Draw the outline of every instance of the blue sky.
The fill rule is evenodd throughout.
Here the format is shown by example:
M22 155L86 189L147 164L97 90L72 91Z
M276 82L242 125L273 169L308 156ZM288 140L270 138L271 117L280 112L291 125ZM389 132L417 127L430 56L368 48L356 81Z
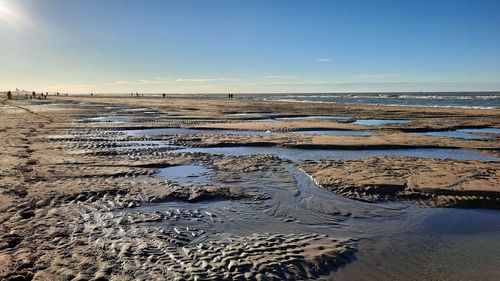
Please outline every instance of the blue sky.
M48 91L89 92L164 92L176 93L247 92L337 92L376 91L437 91L500 90L500 1L472 0L435 0L431 1L393 0L266 1L214 0L145 1L125 0L0 0L0 89L18 88Z

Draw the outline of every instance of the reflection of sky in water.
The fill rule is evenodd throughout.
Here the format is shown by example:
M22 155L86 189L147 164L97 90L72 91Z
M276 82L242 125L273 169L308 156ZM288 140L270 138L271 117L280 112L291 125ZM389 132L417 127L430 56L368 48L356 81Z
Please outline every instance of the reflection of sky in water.
M365 230L367 238L359 240L356 261L332 275L337 280L498 280L499 275L498 268L500 260L500 212L496 210L427 208L411 207L406 210L402 216L398 217L375 219L368 221L354 221L352 228Z
M156 135L164 135L187 134L217 134L240 135L254 135L259 136L273 134L277 133L282 134L314 134L347 135L356 135L361 136L366 135L370 135L370 133L365 131L347 130L302 130L287 132L269 132L263 131L241 130L232 130L210 129L200 129L178 128L154 128L150 129L132 130L127 130L121 131L127 134L133 136Z
M343 116L305 116L301 117L278 117L274 119L281 120L293 120L312 119L353 119L353 117Z
M206 177L206 174L212 171L201 166L193 165L182 165L178 166L167 167L160 169L156 176L158 176L173 180L179 183L183 184L192 183L205 184L212 183L212 181Z
M299 130L295 131L292 131L288 133L297 134L306 134L325 135L341 135L362 136L367 136L371 135L371 133L366 131L350 130Z
M481 139L492 138L492 136L476 134L477 133L500 134L500 129L496 128L479 128L475 129L462 129L447 131L443 131L427 132L423 133L424 135L455 138L470 139Z
M186 134L218 134L241 135L264 135L267 133L264 131L251 131L229 130L196 129L182 128L154 128L150 129L132 130L128 130L120 131L132 136L157 135L165 135Z
M391 156L400 156L430 158L448 159L463 160L470 160L493 161L499 159L480 152L467 150L453 149L425 148L403 149L357 150L336 150L314 149L303 149L276 147L215 147L213 148L188 148L175 151L178 152L197 152L217 154L239 155L248 154L273 154L286 159L295 160L344 159L358 159L370 157Z

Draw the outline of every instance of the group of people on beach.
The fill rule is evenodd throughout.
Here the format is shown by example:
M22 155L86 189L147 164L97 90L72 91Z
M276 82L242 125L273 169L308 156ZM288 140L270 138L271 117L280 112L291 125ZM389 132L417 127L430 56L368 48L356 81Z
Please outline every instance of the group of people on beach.
M233 99L234 98L234 94L229 93L228 96L229 99Z
M38 95L37 95L35 91L32 91L31 95L28 94L28 92L25 92L25 99L39 99L39 100L43 99L47 99L47 98L49 94L48 92L44 93L43 92ZM11 100L13 97L12 91L8 90L6 94L8 100ZM56 94L57 96L61 95L58 91ZM64 96L68 96L67 92ZM17 92L19 96L19 91L17 91Z
M34 99L38 98L39 100L43 99L47 99L48 93L48 92L44 94L43 92L37 97L35 90L34 92L33 90L31 98L30 96L29 99ZM28 99L28 95L26 92L26 99Z

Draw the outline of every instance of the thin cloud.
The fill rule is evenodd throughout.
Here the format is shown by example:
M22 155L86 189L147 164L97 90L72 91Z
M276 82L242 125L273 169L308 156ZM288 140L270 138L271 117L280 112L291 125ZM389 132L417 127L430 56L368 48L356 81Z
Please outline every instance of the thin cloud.
M332 60L329 58L319 58L315 61L320 62L329 62Z
M145 85L156 84L179 83L190 83L188 82L195 83L209 82L220 81L233 81L239 79L222 77L218 78L217 77L193 78L175 78L171 77L165 78L157 77L153 79L129 80L117 80L110 82L102 83L107 86L118 85Z
M271 79L298 79L298 77L290 75L267 75L265 76L264 77L264 78Z
M176 77L175 82L195 82L197 83L202 82L206 82L223 81L229 81L236 80L238 79L231 78L227 78L221 77L223 78L177 78Z
M139 83L146 84L162 84L166 83L166 81L158 80L159 79L155 80L148 80L144 79L139 81L141 82Z
M386 74L380 73L378 74L362 74L357 76L357 78L363 81L369 81L382 82L390 80L393 78L399 77L402 75L396 74Z

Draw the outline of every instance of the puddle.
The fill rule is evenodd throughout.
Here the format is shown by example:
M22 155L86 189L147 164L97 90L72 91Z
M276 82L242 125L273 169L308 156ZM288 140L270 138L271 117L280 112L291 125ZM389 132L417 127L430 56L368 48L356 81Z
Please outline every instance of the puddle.
M298 120L317 119L336 119L343 120L354 119L353 117L345 116L322 116L319 115L315 116L311 116L293 117L278 117L274 119L281 120Z
M337 120L347 120L354 119L353 117L345 116L322 116L318 115L316 116L312 116L292 117L274 117L262 119L249 120L249 121L256 122L268 122L283 121L304 120L328 119Z
M271 114L271 112L246 112L242 113L225 113L225 115L232 116L256 116L264 114Z
M377 126L381 125L398 124L404 124L413 122L413 120L398 120L380 119L359 119L352 123L353 124L368 126Z
M150 129L132 130L128 130L120 131L132 136L158 135L197 134L216 134L239 135L247 135L260 136L272 134L296 134L341 135L364 136L372 135L371 133L366 131L352 130L334 130L336 129L328 130L301 130L286 132L272 132L249 130L232 130L210 129L200 129L178 128L154 128Z
M473 128L469 129L462 129L458 130L461 131L471 133L487 133L500 134L500 128Z
M499 158L475 151L454 149L426 148L396 149L364 150L336 150L314 149L304 149L277 147L214 147L212 148L189 148L177 150L176 152L198 152L216 154L238 155L251 154L272 154L284 159L288 159L293 161L300 160L313 160L328 159L341 160L358 159L371 157L392 156L400 156L443 159L464 160L495 161Z
M421 134L430 136L447 137L451 138L472 139L485 139L492 138L492 136L479 134L477 133L496 134L500 134L500 129L496 128L479 128L475 129L461 129L446 131L441 131L425 132Z
M134 118L134 116L124 115L110 115L106 116L90 117L83 119L84 122L105 122L118 123L122 123L131 122Z
M177 166L168 167L160 169L156 176L158 176L173 180L181 184L189 184L193 183L198 184L209 184L214 182L206 176L211 170L201 166L195 165L181 165Z
M132 136L158 135L196 134L219 134L240 135L263 135L270 134L263 131L250 131L236 130L202 129L177 128L176 128L151 128L153 129L130 130L126 130L120 131Z
M163 141L122 141L120 142L116 142L117 146L114 148L119 149L138 149L157 148L179 148L179 146L175 146L170 144L169 142Z

